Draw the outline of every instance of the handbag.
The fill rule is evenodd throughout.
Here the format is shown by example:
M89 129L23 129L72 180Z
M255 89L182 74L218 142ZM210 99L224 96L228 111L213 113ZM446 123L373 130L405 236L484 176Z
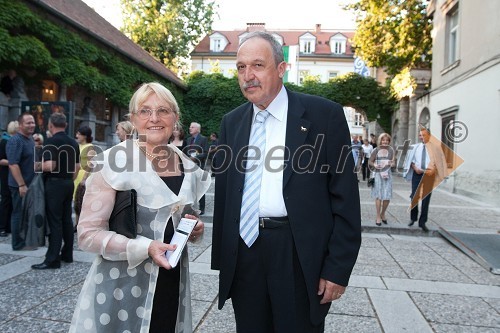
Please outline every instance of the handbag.
M368 187L373 187L375 182L375 178L373 177L372 177L368 179L367 184Z
M129 238L136 238L137 234L137 193L135 189L123 191L117 191L116 194L115 204L109 220L109 230L114 231Z

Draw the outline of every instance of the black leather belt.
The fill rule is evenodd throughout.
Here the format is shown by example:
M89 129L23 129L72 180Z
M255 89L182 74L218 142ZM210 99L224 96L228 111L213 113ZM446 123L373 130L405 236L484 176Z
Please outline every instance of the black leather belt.
M267 228L279 228L289 224L289 221L287 216L283 217L260 217L259 220L259 227L264 229Z

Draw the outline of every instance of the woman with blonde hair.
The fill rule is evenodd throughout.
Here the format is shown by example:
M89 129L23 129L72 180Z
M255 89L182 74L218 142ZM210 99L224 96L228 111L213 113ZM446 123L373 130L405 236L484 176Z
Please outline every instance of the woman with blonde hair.
M194 215L188 215L193 211L192 207L205 193L210 185L210 175L201 169L174 145L168 143L179 117L179 110L176 100L170 91L158 83L145 83L135 92L129 104L130 119L137 131L139 140L127 140L105 151L94 158L95 165L87 182L87 188L78 226L78 243L82 250L97 254L80 294L69 332L192 332L188 250L184 249L179 263L173 267L164 254L177 248L170 243L181 218L197 219L197 223L189 240L198 240L204 231L204 224ZM109 229L109 222L118 191L132 190L137 192L137 236L126 236Z
M394 149L390 146L391 140L391 136L385 132L379 135L377 142L377 148L374 149L370 156L369 165L373 174L374 180L374 184L371 191L371 196L375 201L377 215L376 218L376 225L380 227L382 223L387 224L386 212L391 199L392 199L392 174L391 169L394 164Z
M130 135L131 137L134 128L131 122L129 121L123 121L116 124L115 129L116 129L115 133L118 137L120 141L121 142L125 141Z

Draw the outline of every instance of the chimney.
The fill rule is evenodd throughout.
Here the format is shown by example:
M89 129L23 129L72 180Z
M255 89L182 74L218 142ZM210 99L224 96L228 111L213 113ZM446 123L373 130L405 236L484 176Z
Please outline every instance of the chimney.
M316 24L316 33L320 33L321 31L321 24Z
M265 23L247 23L247 32L260 31L265 31Z

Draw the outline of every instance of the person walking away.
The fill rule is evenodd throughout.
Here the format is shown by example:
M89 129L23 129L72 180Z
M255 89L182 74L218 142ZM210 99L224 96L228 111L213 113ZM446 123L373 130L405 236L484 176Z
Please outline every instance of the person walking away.
M34 150L35 144L32 136L35 129L35 121L33 116L28 113L23 113L18 118L18 125L19 123L18 133L12 136L8 141L6 147L7 158L9 165L9 170L8 183L11 194L12 202L11 229L12 237L12 250L17 251L21 250L26 246L25 242L21 235L21 231L22 201L26 194L29 186L35 175L35 163Z
M392 173L391 169L394 164L394 157L395 159L394 149L390 146L391 140L391 136L385 132L379 135L376 149L372 153L368 164L374 174L374 185L371 191L371 197L375 199L376 213L376 225L380 227L382 223L387 224L386 212L392 197Z
M65 130L67 126L66 117L63 113L52 113L49 119L48 126L52 136L47 140L42 152L42 168L45 178L45 195L46 217L50 231L48 248L43 263L32 265L31 267L37 270L52 269L58 269L61 265L61 260L67 263L73 262L73 247L74 237L72 216L72 203L74 186L73 182L77 174L80 167L80 152L77 142L66 134Z
M215 169L216 175L211 268L219 271L219 310L231 297L238 333L273 332L302 333L323 332L326 317L332 301L339 299L344 293L357 257L361 240L361 225L359 191L354 172L354 161L350 153L349 131L342 106L324 98L293 92L284 87L283 82L286 66L281 45L270 33L260 31L250 33L243 38L237 52L236 66L241 91L248 101L224 116L222 120Z
M9 139L17 133L19 125L17 121L12 121L8 123L7 132L4 132L0 141L0 192L1 197L0 204L0 237L7 237L11 230L12 199L8 183L9 167L6 151L6 146Z

